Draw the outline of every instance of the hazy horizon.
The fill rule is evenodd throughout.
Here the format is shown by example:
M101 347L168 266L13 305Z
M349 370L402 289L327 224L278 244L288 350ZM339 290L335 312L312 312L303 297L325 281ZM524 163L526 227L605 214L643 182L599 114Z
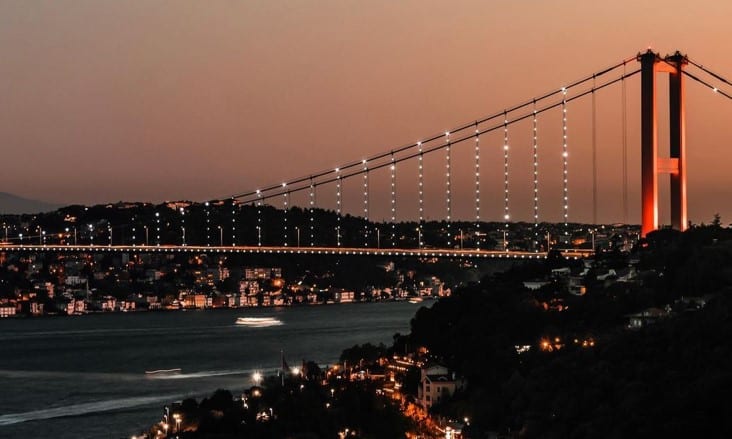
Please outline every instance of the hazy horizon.
M493 3L476 1L442 2L423 1L213 2L180 1L136 2L80 0L76 1L6 1L0 4L0 92L2 96L0 134L6 166L0 178L0 191L57 204L92 204L122 201L204 200L221 198L347 162L410 143L537 96L652 47L663 55L678 50L723 75L732 76L732 61L723 49L732 36L726 17L732 16L732 4L706 0L691 4L677 0L661 2L583 2L579 0ZM714 213L732 218L732 208L719 201L732 197L732 187L725 164L730 161L732 103L689 81L687 119L690 220L709 221ZM616 87L598 93L599 222L622 221L620 163L620 89ZM569 106L570 221L591 221L589 104L585 100ZM549 115L539 120L543 159L542 176L551 175L542 185L542 221L560 221L560 188L556 183L557 119ZM531 181L525 159L530 123L512 128L512 220L530 220ZM482 140L486 177L482 187L484 220L500 219L502 211L502 182L493 175L502 172L501 139L488 136ZM630 201L629 222L639 223L638 80L628 81L628 118ZM471 219L473 206L469 147L455 149L454 217ZM444 207L440 158L426 160L426 216L439 217ZM415 217L416 174L406 165L398 177L400 220ZM373 219L388 216L388 183L374 183ZM347 183L344 210L358 215L359 197ZM667 209L661 209L661 222L668 221Z

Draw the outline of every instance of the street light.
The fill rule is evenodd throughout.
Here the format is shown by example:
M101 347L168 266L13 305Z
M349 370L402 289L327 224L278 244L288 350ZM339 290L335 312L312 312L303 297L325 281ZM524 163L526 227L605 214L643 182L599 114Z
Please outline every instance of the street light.
M460 248L462 251L463 247L463 230L461 229L459 229L460 237Z
M223 247L223 228L220 224L218 227L218 228L220 232L220 247Z
M418 233L418 249L421 249L422 247L422 235L421 228L419 227L416 229Z
M380 232L379 228L376 228L377 238L377 249L380 248Z
M149 244L149 233L148 226L143 226L143 227L145 231L145 246L148 246Z
M173 416L175 420L176 424L176 433L179 433L180 431L181 420L181 416L179 413L175 413Z
M185 231L186 233L185 227L181 227L182 233L182 245L185 246L186 246L186 238Z
M109 238L109 246L111 247L113 243L113 237L112 226L110 225L108 226Z
M297 226L295 226L297 241L297 246L299 249L300 245L300 228Z

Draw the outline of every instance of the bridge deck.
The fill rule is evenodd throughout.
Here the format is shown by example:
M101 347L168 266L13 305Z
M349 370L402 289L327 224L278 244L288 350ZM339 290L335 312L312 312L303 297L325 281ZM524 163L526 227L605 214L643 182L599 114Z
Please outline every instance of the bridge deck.
M488 258L541 259L546 258L547 253L543 252L485 250L471 249L455 249L371 248L321 247L241 246L190 246L168 245L150 246L138 245L23 245L0 244L0 251L46 252L81 253L87 252L136 253L229 253L252 254L350 255L393 256L434 258ZM575 258L591 256L595 252L584 250L560 250L564 257Z

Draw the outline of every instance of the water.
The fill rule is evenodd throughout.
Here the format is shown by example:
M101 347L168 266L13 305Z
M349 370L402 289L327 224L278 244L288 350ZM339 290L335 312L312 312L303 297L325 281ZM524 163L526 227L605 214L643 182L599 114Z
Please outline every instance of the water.
M255 370L269 372L279 367L281 349L290 365L298 365L304 359L325 363L334 362L342 350L355 344L368 342L389 344L395 332L408 333L409 321L419 306L404 302L391 303L353 304L286 308L94 315L70 317L23 319L3 319L0 323L0 438L52 437L57 438L111 438L126 437L144 430L159 419L164 404L190 396L199 397L209 395L218 387L236 391L251 385L251 373ZM238 317L273 317L283 324L267 327L250 327L233 324ZM148 375L145 371L181 368L178 375Z

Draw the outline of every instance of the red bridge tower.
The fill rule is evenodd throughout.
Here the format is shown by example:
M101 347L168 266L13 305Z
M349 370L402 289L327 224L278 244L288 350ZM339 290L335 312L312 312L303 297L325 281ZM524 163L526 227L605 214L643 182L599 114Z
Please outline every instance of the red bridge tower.
M641 157L642 221L641 236L645 236L650 232L658 228L658 174L670 174L670 192L671 224L673 228L682 231L686 229L688 224L687 211L685 123L685 94L683 76L683 70L688 61L687 57L677 52L664 58L649 50L636 58L641 64ZM669 73L669 111L670 133L669 158L658 158L658 139L656 81L657 73Z

